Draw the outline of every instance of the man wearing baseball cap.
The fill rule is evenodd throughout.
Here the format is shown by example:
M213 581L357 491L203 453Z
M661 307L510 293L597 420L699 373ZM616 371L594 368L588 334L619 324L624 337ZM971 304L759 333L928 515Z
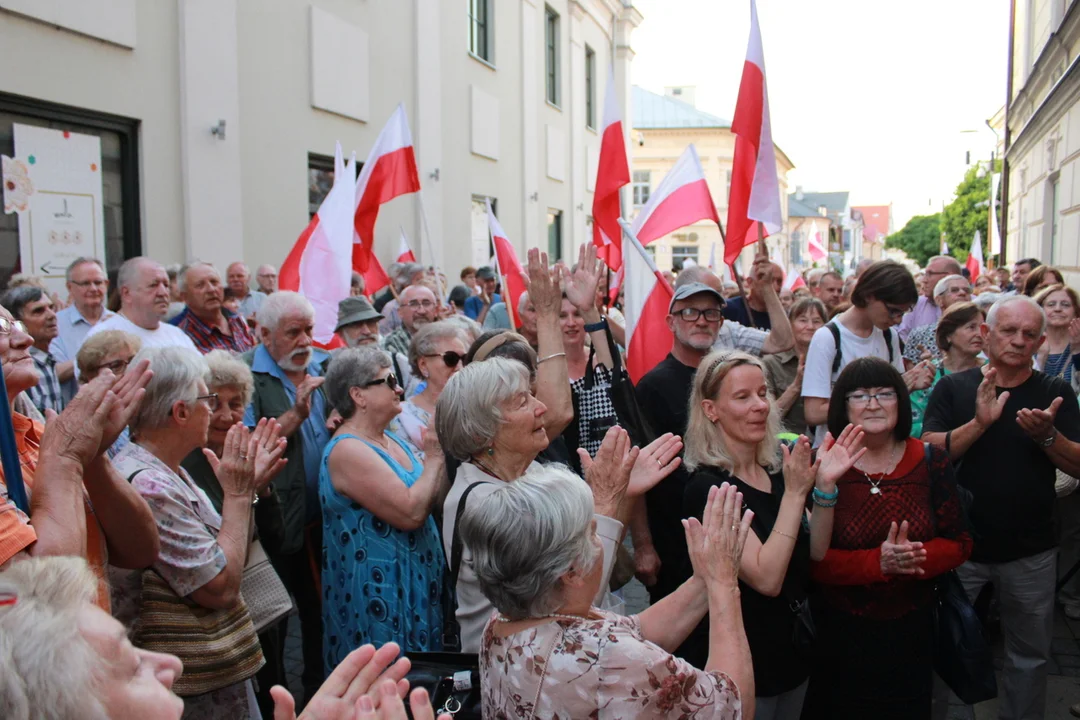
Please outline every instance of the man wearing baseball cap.
M495 303L502 302L501 296L495 292L497 284L496 272L489 266L482 266L476 272L477 284L480 289L478 294L468 298L465 302L464 314L482 325L491 306Z

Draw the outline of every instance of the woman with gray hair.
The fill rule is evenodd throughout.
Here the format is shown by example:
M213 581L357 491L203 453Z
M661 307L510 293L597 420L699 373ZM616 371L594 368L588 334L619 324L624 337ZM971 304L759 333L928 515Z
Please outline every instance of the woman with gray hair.
M253 504L260 481L275 467L282 448L277 441L280 429L275 420L262 420L252 434L239 422L228 428L220 457L211 450L203 450L223 491L221 513L181 465L185 457L206 444L211 416L217 408L219 396L208 389L209 371L205 358L187 349L173 346L143 349L132 362L148 360L153 374L140 407L130 422L132 440L112 462L148 504L160 531L160 552L152 567L178 596L209 609L231 609L241 600L240 585L249 547ZM259 716L250 679L187 698L187 716L202 718ZM114 614L129 625L140 612L140 585L130 583L137 575L118 589L119 601L114 607Z
M430 426L437 401L450 377L462 367L467 347L463 331L446 320L420 326L411 339L408 359L412 375L423 379L424 389L401 404L401 412L391 425L391 430L406 440L418 451L423 447L423 434ZM421 461L425 457L421 450Z
M472 363L451 378L438 402L436 425L439 441L448 454L461 462L443 506L443 549L450 561L450 576L456 596L462 651L478 652L483 629L491 613L492 603L483 593L455 532L458 519L467 505L522 477L529 470L539 468L536 458L550 443L545 427L547 407L531 393L529 368L523 363L500 356ZM624 500L642 495L677 467L680 444L672 445L668 435L642 449L632 448L626 431L615 426L609 430L593 461L585 451L579 452L585 478L592 491L597 529L603 544L602 581L595 597L599 604L605 594L630 503Z
M498 611L487 623L479 653L484 717L652 718L685 717L731 720L754 717L753 665L742 624L736 576L753 513L741 511L742 495L729 485L711 490L703 521L684 521L693 574L680 588L637 616L625 617L593 607L593 599L603 586L602 551L589 489L567 469L534 465L519 479L475 500L461 518L461 536L480 587ZM717 619L710 630L708 661L703 672L671 654L708 610Z
M375 347L342 349L328 367L325 385L328 400L344 420L326 447L320 464L319 489L323 521L323 649L326 668L336 665L354 648L366 643L396 642L405 652L441 650L443 646L443 616L441 603L445 563L431 511L443 484L443 454L433 431L422 435L427 462L423 464L406 442L388 428L401 411L401 387L391 368L391 356Z

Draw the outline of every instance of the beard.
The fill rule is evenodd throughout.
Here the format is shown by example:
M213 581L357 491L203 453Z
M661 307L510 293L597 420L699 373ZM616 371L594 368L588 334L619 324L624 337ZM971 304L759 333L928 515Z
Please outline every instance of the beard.
M307 365L310 361L312 349L308 348L293 351L285 357L277 361L278 366L288 372L298 372L306 369Z
M674 333L678 342L695 350L700 351L707 351L711 349L717 338L716 334L685 333L679 330Z
M354 348L363 347L369 345L379 345L381 342L381 337L378 333L374 335L362 336L354 337L344 336L347 347Z

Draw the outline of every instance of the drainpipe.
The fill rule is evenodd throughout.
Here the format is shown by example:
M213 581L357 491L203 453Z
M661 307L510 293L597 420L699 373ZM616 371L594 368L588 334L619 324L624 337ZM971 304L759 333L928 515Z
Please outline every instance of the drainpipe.
M1007 239L1009 191L1009 168L1010 164L1008 156L1011 138L1010 117L1010 106L1013 95L1014 53L1016 13L1016 0L1011 0L1010 8L1006 92L1006 97L1004 117L1004 147L1002 157L1003 163L1001 188L1001 213L1000 222L1001 244L1001 253L997 261L998 267L1007 266Z

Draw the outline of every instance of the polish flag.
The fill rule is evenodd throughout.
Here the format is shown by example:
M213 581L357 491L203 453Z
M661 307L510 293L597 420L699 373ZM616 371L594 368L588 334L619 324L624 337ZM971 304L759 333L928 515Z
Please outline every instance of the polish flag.
M403 104L399 104L375 142L357 180L355 194L353 269L365 276L367 292L371 295L390 284L389 278L374 253L374 230L380 205L400 195L421 191L413 144Z
M622 121L619 111L613 68L609 69L608 85L605 98L601 146L593 202L593 242L598 248L598 254L612 270L618 271L622 264L622 233L618 222L621 217L620 189L631 181Z
M970 271L970 282L974 283L979 276L985 271L981 233L976 230L969 255L964 266Z
M820 242L820 232L814 232L808 236L808 251L812 261L816 262L822 260L827 256L827 252Z
M416 258L409 245L404 229L400 228L400 233L399 252L395 262L402 263L416 263Z
M666 320L674 291L660 272L649 254L631 232L625 232L628 251L624 256L624 267L625 299L624 314L626 322L627 354L626 366L632 382L637 385L641 378L665 358L673 346L673 336Z
M787 271L783 287L785 289L793 290L806 285L805 281L800 273L793 269Z
M350 295L351 275L351 259L353 252L353 200L355 192L355 179L354 158L347 163L343 161L341 145L336 145L334 183L319 209L297 241L282 265L279 274L279 288L296 291L308 298L315 310L314 342L324 347L332 346L336 338L334 333L339 301Z
M764 226L763 236L767 236L780 231L783 222L774 144L772 138L763 48L755 0L750 0L751 24L749 41L734 118L731 129L736 136L729 203L725 249L725 262L732 263L744 246L751 245L758 240L757 221Z
M702 220L711 220L719 225L719 218L709 190L696 148L691 144L686 149L672 168L664 177L635 219L631 231L641 244L647 244L678 229Z
M525 274L514 249L491 207L490 200L486 200L489 228L495 248L495 259L497 268L502 275L504 286L502 296L514 329L519 327L521 322L518 312L518 306L521 296L526 290Z

